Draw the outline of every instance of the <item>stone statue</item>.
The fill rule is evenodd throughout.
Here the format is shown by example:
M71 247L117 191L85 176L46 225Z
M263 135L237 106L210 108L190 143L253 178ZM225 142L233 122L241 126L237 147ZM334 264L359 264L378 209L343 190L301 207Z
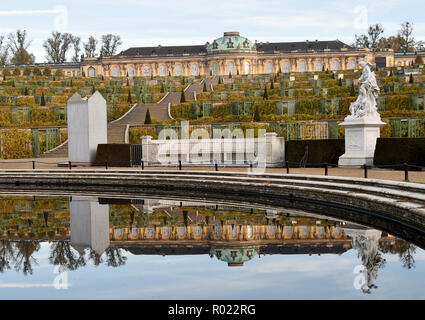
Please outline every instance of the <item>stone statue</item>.
M362 76L358 79L361 84L359 91L359 95L356 101L351 104L349 109L352 114L345 119L348 120L354 120L364 118L373 118L380 119L380 115L377 111L377 105L376 100L379 94L380 90L377 84L375 73L371 71L370 67L373 65L371 63L367 63L363 60L358 63L363 68Z

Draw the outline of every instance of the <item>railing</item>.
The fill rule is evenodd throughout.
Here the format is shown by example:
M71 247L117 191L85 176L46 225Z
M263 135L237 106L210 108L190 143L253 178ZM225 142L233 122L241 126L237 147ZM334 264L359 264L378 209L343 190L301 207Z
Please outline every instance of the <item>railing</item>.
M46 165L50 169L54 166L70 170L78 166L82 166L81 163L69 161L61 163L32 160L25 160L21 161L0 161L0 171L3 164L7 164L12 166L11 170L46 169ZM167 165L166 168L177 168L179 171L186 170L200 171L194 167L209 167L218 172L220 168L248 168L251 173L258 163L251 161L245 161L244 164L229 164L216 162L200 163L187 163L179 160L171 165ZM283 174L291 174L291 171L296 169L317 168L322 168L325 176L329 176L329 168L338 168L338 164L334 164L325 162L321 163L305 163L285 161L284 168L273 168L275 174L281 169ZM419 171L424 171L425 167L406 163L399 163L397 164L373 166L364 165L359 168L351 168L363 171L363 177L368 179L369 170L375 168L383 169L388 168L392 169L399 168L404 172L404 180L409 182L409 174L412 170ZM98 163L94 166L96 168L107 170L111 167L127 167L138 170L138 169L145 170L150 167L157 170L160 164L141 160L139 165L136 166L132 165L132 161L110 161L106 160L102 164ZM93 168L92 166L86 165L89 168ZM261 169L267 170L267 167Z

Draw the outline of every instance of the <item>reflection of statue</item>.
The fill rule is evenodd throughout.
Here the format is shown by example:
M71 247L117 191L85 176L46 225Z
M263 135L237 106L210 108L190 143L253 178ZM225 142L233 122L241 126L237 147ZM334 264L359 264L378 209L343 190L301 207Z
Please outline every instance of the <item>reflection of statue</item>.
M363 118L364 117L379 118L376 101L380 91L379 87L376 81L375 73L370 70L370 66L373 65L362 60L359 64L363 69L363 72L359 80L361 84L359 91L359 96L355 102L351 103L350 108L351 116L347 117L349 119Z
M372 282L377 279L378 271L385 261L382 257L378 250L379 244L379 240L381 236L381 231L375 230L366 230L364 234L357 234L353 236L352 244L353 248L358 251L358 257L361 258L364 268L362 272L365 280L361 288L364 293L371 293L371 289L374 289L378 287Z

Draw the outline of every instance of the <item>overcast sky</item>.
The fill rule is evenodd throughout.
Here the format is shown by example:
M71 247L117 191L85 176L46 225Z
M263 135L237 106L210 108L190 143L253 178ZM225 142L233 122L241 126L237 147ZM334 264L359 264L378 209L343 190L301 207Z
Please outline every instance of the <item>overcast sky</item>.
M0 11L0 35L5 35L18 29L26 29L32 42L29 51L36 55L37 62L42 62L46 60L42 44L53 30L68 32L81 36L84 42L91 34L99 38L103 34L111 33L121 35L123 43L119 51L134 46L203 44L221 36L224 31L239 31L251 40L266 41L283 41L328 40L340 39L348 44L353 42L355 34L365 33L369 24L382 23L386 36L395 34L403 21L414 22L414 36L416 40L425 40L425 23L422 18L425 7L423 0L387 0L365 1L361 0L341 1L324 0L320 1L296 0L219 0L209 1L181 0L177 1L165 0L107 0L37 1L21 0L13 2L3 2Z

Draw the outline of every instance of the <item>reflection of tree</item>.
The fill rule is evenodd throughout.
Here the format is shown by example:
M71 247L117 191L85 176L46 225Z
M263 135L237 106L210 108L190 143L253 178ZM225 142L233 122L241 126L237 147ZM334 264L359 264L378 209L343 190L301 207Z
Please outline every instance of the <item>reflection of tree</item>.
M0 242L0 272L3 272L10 269L10 261L15 259L14 249L11 242L9 240L3 239Z
M127 257L123 255L122 249L120 248L108 248L105 250L106 258L106 265L109 266L114 267L118 267L123 265L126 263Z
M399 251L399 257L403 267L406 268L410 269L415 267L415 264L414 255L416 252L416 247L406 241L403 241L402 245L400 247L402 250Z
M389 244L385 243L380 244L380 247L383 253L387 253L389 252L393 254L398 254L403 267L410 269L415 267L414 255L416 252L416 247L410 243L404 240L400 239L396 239L394 243Z
M37 241L24 241L16 243L16 247L18 251L16 258L15 271L22 271L25 275L33 273L32 265L37 264L37 260L31 256L32 254L40 249L40 243Z
M92 260L95 266L96 266L100 265L103 261L102 256L95 252L94 250L90 249L89 256L89 260Z
M80 255L79 258L72 250L69 241L57 241L51 245L49 260L53 265L57 265L64 266L69 270L75 270L82 266L86 264L84 256Z

